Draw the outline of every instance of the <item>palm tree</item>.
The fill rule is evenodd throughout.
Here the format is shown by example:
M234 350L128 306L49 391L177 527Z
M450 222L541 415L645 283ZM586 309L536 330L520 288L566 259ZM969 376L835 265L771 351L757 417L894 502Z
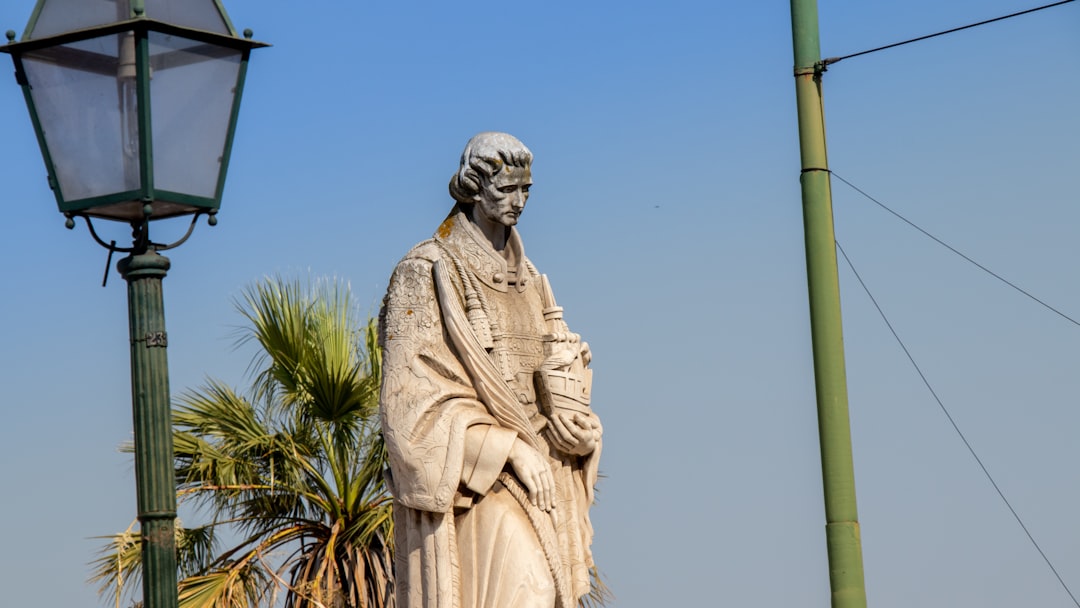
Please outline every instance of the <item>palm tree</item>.
M210 518L208 524L192 528L177 526L180 607L185 608L224 608L277 605L282 597L286 608L393 607L391 501L382 478L386 455L378 429L377 410L381 360L373 321L361 322L350 298L348 287L339 281L326 280L304 283L270 277L246 290L236 306L249 323L240 330L239 343L255 343L259 350L252 362L253 385L245 395L214 379L179 397L173 411L175 466L178 500ZM111 537L92 566L102 594L116 597L116 607L139 576L139 539L131 530Z

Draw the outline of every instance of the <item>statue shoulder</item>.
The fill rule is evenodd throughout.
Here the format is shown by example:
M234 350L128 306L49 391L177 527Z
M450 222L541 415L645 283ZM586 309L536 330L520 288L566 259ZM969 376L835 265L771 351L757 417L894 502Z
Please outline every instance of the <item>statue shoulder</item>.
M405 263L414 264L418 262L425 262L432 264L443 256L443 248L438 245L435 239L429 239L415 245L399 262L398 267Z
M418 273L430 275L434 264L441 259L448 257L444 247L440 246L434 239L429 239L414 246L395 266L392 278L399 275L414 275Z
M388 293L389 298L404 285L411 287L418 281L430 287L435 275L434 265L441 262L444 268L448 269L454 286L460 289L462 279L459 275L462 265L453 252L443 244L436 239L429 239L414 246L397 264L391 277Z
M440 248L432 241L425 241L415 246L397 263L390 278L386 293L383 299L378 318L378 337L380 346L387 348L392 339L411 336L420 331L418 323L429 323L434 316L437 305L433 266L440 258ZM418 310L426 312L417 315Z

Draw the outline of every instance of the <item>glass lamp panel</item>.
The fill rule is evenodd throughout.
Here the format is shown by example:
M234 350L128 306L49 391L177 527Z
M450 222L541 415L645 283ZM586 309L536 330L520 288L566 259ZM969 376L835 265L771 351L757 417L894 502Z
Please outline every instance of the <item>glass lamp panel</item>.
M218 3L214 0L145 0L146 17L175 25L197 29L228 35L233 35L231 28Z
M76 30L122 21L130 18L129 0L44 0L36 20L32 25L32 30L27 33L27 38L35 39Z
M242 52L152 31L150 38L152 75L151 86L155 189L216 199L217 187L229 127Z
M64 200L71 201L139 189L137 113L133 64L134 60L134 40L129 34L107 36L31 52L23 56L23 64L31 89L32 99L53 165L55 177Z

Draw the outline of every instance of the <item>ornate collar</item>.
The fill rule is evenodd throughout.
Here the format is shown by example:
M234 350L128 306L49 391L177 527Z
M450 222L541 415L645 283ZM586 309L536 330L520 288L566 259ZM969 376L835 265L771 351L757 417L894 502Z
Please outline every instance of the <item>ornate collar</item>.
M495 251L487 239L459 208L455 208L435 233L435 238L446 246L479 280L492 289L506 293L511 283L515 284L518 291L523 291L530 277L522 243L517 231L512 226L507 242L507 247L516 259L518 265L513 269L508 269L507 262L500 252Z

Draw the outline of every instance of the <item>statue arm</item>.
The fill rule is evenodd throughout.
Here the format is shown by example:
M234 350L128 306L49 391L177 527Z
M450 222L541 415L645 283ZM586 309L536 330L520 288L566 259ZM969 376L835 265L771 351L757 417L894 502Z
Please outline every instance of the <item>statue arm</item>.
M421 256L405 258L395 270L380 319L383 348L383 383L380 401L380 412L398 499L410 507L423 510L445 512L453 507L454 495L462 487L482 496L488 492L513 455L517 433L498 424L479 399L467 372L446 340L432 276L432 260Z
M461 479L462 484L473 492L482 495L489 491L506 464L517 436L516 432L493 425L476 424L466 430L464 464Z

